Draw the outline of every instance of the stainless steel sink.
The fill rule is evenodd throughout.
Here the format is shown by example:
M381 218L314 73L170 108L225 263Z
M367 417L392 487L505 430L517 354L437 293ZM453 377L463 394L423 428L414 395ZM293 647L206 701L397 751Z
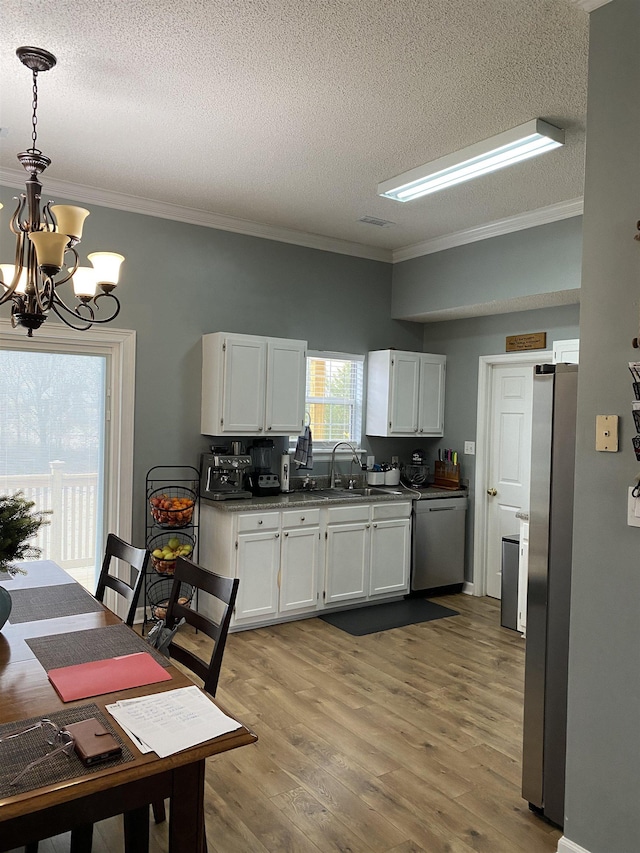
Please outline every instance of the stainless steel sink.
M364 497L371 497L383 495L399 495L402 493L398 490L372 487L350 489L338 488L330 488L296 492L293 496L296 499L325 501L331 499L360 499Z
M390 490L374 487L364 487L351 489L339 488L327 489L319 490L321 494L335 498L356 498L372 496L395 494L400 494L399 491Z
M343 489L336 489L332 490L336 497L352 497L373 496L395 494L401 494L401 491L375 487L363 487L365 488Z

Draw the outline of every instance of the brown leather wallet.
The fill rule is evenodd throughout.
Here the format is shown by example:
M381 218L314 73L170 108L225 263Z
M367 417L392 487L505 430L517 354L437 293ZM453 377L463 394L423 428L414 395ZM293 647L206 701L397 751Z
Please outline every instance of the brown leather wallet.
M122 748L111 733L106 729L100 721L95 718L91 718L65 726L65 730L69 732L74 738L74 748L77 754L83 762L87 766L119 756L122 752Z

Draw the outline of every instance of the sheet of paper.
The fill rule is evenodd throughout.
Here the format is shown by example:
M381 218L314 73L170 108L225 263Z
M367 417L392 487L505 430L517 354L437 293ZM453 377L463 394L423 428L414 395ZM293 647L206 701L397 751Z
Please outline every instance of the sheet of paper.
M107 708L117 721L137 738L157 753L159 757L164 757L239 728L241 724L225 714L196 686L162 692L129 700L122 700Z

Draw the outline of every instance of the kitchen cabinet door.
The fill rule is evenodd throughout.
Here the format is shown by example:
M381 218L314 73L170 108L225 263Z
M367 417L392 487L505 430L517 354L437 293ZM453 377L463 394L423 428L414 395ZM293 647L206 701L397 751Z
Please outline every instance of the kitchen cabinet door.
M396 592L407 592L409 577L411 534L411 522L409 518L400 518L377 521L373 521L371 529L371 554L369 596L386 595Z
M422 354L420 358L420 369L418 427L418 435L423 436L442 436L444 427L444 397L446 362L446 357L440 355Z
M315 526L283 531L281 539L279 606L280 612L316 610L318 602L319 527Z
M326 535L326 565L324 605L347 601L366 599L368 588L370 549L369 522L346 522L341 524L328 524Z
M276 614L278 606L277 583L280 555L280 532L265 531L239 534L237 538L237 556L236 575L240 580L235 609L235 621L254 619Z
M392 354L391 365L391 389L389 435L415 435L418 429L418 412L420 381L420 359L418 355L413 353L396 352Z
M255 434L264 428L264 406L266 359L267 348L265 342L258 339L229 337L225 339L222 421L221 426L225 433L239 434L248 433Z
M446 359L444 355L383 350L368 353L366 431L367 435L421 437L442 436L444 425L444 396Z
M269 339L267 348L265 432L275 434L296 435L302 432L304 425L304 412L306 369L306 342L283 339Z
M264 423L267 341L257 337L222 333L205 334L202 339L202 373L201 430L204 435L256 435L263 432Z

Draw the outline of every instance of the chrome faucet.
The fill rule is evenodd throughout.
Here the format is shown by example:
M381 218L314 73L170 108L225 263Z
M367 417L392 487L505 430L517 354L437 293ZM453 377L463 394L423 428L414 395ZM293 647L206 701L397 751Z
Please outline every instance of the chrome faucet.
M336 478L335 471L335 453L338 447L345 445L349 447L352 453L351 463L359 464L360 460L356 450L350 442L344 441L339 441L333 448L331 453L330 468L330 488L335 488L337 483L341 482L339 478Z

